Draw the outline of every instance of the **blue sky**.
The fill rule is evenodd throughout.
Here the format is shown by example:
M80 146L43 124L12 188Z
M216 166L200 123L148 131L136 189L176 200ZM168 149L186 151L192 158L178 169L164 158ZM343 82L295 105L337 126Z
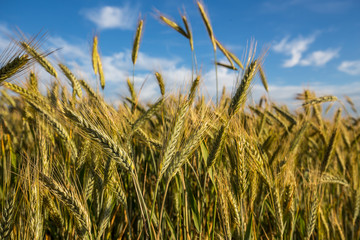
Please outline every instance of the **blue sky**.
M104 93L112 102L127 94L126 78L132 75L131 50L137 20L141 17L145 19L145 24L136 71L135 83L142 99L155 99L160 95L152 73L159 70L164 75L168 91L176 91L187 84L191 78L191 54L188 42L183 36L161 23L157 18L156 9L180 24L182 22L179 13L185 10L191 25L194 36L195 51L202 70L203 89L208 96L213 96L215 92L214 58L210 41L196 5L196 0L110 1L80 0L76 1L24 1L15 0L2 2L0 12L0 50L6 47L8 42L8 35L14 36L14 30L17 26L29 37L41 32L47 32L47 39L42 47L45 51L61 48L50 56L53 63L64 62L80 77L86 78L94 84L98 84L92 71L90 53L93 34L98 34L100 48L107 84ZM360 107L360 1L354 0L284 0L262 1L215 1L203 0L211 21L215 36L222 44L242 59L252 39L257 42L257 53L261 54L262 48L269 48L263 65L269 81L269 97L273 100L298 106L300 103L293 98L305 88L313 90L319 95L332 94L341 98L345 95L352 97L354 102ZM225 85L230 93L233 89L236 73L219 67L219 78L220 86ZM259 79L253 86L252 98L257 101L264 92ZM225 59L219 51L218 56L220 60ZM44 81L51 78L44 74Z

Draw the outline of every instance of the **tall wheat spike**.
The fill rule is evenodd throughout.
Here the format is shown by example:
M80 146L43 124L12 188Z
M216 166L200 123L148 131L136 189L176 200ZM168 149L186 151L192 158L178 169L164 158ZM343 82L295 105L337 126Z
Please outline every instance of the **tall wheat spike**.
M165 86L164 81L162 76L159 72L155 72L155 74L160 90L162 96L166 95L165 94Z
M134 40L133 44L132 53L132 62L134 66L135 64L137 59L140 43L142 35L143 23L144 22L143 20L139 20L137 27L137 29Z
M212 43L214 51L216 51L216 42L212 27L210 23L210 21L201 2L197 1L198 8L200 12L201 16L206 27L207 31Z
M185 15L183 15L182 18L184 25L185 25L186 33L188 37L191 50L192 51L194 51L193 37L190 27L189 23Z
M93 38L92 56L92 64L95 75L99 74L98 73L98 63L99 59L98 48L98 37L95 35Z
M242 79L240 85L237 89L235 94L231 100L231 101L228 112L229 116L233 116L240 109L241 105L245 103L247 94L252 80L255 75L257 68L257 61L255 60L248 66Z

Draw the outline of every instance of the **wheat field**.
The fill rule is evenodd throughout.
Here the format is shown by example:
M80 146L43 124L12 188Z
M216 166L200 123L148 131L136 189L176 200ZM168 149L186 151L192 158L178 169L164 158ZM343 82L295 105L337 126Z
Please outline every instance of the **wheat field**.
M263 69L264 54L257 55L254 46L243 61L224 47L216 37L202 4L198 1L197 6L212 44L215 58L214 68L225 67L240 74L233 94L219 93L213 101L205 99L201 90L206 81L201 75L196 60L190 24L185 15L181 17L184 26L159 13L159 20L179 33L189 42L193 61L193 77L186 92L168 93L165 88L167 80L158 71L154 74L159 87L159 94L146 103L139 101L133 79L126 80L129 92L120 105L115 106L106 102L100 90L94 87L85 79L80 79L63 63L54 63L34 38L17 40L0 56L0 150L0 198L1 206L0 239L243 239L360 239L360 119L348 112L357 110L350 99L344 104L334 96L316 96L310 89L298 94L297 99L303 105L295 111L271 101L265 96L252 105L246 100L257 77L268 91L267 79ZM102 89L106 84L99 50L101 43L95 35L90 60ZM142 36L143 19L138 22L132 53L133 73L136 73L136 62ZM31 70L34 65L43 68L52 80L44 92L39 87L39 82L46 82ZM331 118L323 117L325 103L334 114ZM216 62L219 55L226 57L228 63Z

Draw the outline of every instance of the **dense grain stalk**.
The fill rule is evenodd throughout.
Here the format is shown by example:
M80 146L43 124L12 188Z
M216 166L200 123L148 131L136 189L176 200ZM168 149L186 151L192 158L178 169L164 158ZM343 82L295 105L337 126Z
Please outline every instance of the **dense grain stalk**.
M65 128L48 112L35 102L31 101L29 101L29 102L33 108L37 110L41 115L45 117L45 118L48 122L55 130L61 137L65 142L65 143L69 144L73 154L73 157L76 158L77 156L77 151L76 147L74 143L71 139L70 136Z
M19 94L25 98L26 100L30 100L31 101L36 102L42 105L42 107L46 109L48 111L52 111L49 109L51 109L49 105L46 101L42 96L29 91L21 87L11 83L6 82L4 85L5 87Z
M197 148L200 143L203 136L208 127L207 123L205 122L206 123L202 123L200 127L188 138L186 143L184 143L182 150L176 153L174 159L171 163L166 172L166 174L168 178L172 178L179 170L181 167L186 161L193 151Z

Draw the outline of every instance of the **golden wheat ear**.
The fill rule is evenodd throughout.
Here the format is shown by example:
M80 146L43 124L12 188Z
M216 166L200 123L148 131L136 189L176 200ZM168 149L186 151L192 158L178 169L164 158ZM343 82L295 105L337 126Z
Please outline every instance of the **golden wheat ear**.
M0 86L4 81L9 81L13 78L25 71L30 67L30 63L32 62L32 58L24 51L20 48L20 50L15 41L12 41L7 48L4 49L0 54Z
M56 78L57 78L57 72L50 62L45 58L46 54L40 52L37 48L38 47L33 46L31 42L29 43L25 41L20 41L19 44L23 49L25 51L37 61L48 73Z
M135 65L137 60L139 48L142 35L143 26L144 22L142 19L138 21L137 29L134 40L133 44L132 53L132 59L133 65Z

